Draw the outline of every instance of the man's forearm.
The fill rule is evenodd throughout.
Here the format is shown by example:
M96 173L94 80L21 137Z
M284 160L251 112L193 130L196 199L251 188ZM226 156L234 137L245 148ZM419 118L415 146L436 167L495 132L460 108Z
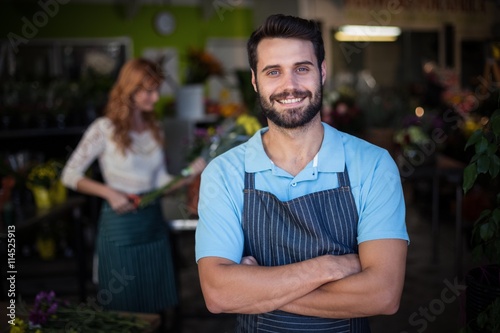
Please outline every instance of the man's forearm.
M330 318L348 318L363 317L384 314L393 314L398 308L404 280L406 249L406 242L399 240L382 240L369 242L360 247L360 257L364 263L363 271L346 277L340 280L324 284L316 290L281 307L281 310L293 313L310 316Z
M323 256L301 262L288 265L272 267L265 267L254 264L237 264L225 259L213 257L201 259L199 263L200 277L203 293L209 310L215 313L243 313L248 314L269 312L277 309L299 298L303 297L324 284L337 279L346 275L345 268L339 272L338 258L333 256Z

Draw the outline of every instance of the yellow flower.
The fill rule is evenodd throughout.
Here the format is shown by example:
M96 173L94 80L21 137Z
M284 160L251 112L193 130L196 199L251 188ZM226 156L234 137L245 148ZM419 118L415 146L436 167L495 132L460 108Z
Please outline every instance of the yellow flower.
M26 332L27 325L22 319L16 318L14 320L14 325L11 326L10 333L22 333Z
M236 124L242 126L243 126L247 135L250 136L254 134L260 129L261 129L261 125L257 118L253 116L246 114L241 114L236 120Z
M465 122L464 127L464 131L467 137L468 137L474 132L482 128L482 125L478 122L475 121L471 119L467 119Z

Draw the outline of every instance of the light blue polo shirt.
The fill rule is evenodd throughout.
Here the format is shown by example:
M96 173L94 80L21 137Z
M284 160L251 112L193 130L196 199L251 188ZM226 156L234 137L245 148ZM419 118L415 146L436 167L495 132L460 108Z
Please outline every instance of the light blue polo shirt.
M337 173L342 171L347 166L353 195L359 216L357 244L370 240L391 238L409 240L405 222L405 206L399 172L394 161L387 151L358 138L339 131L323 122L324 138L318 155L295 177L273 164L265 152L262 143L262 136L269 128L262 129L246 142L215 158L206 168L202 174L198 209L199 220L196 232L196 261L203 257L212 256L225 258L237 263L241 262L244 246L244 239L241 223L243 212L244 172L255 173L255 188L272 193L283 202L311 193L338 187Z

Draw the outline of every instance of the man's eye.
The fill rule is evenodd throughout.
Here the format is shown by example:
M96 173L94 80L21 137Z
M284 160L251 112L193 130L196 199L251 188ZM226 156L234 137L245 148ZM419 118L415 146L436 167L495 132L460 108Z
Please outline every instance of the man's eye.
M309 70L309 68L305 67L299 67L297 70L297 71L302 72L308 72Z
M273 71L269 71L267 74L267 75L272 76L278 75L280 73L276 70L271 70Z

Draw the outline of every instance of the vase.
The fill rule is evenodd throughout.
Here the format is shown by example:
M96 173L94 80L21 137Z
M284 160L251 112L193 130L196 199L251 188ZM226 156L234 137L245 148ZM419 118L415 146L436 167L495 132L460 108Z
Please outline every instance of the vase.
M67 198L67 190L60 180L58 180L51 186L50 191L50 201L55 204L59 204L64 202Z
M45 209L50 208L52 204L50 196L50 190L42 186L33 186L31 188L36 206L37 208L41 209Z
M176 93L176 114L179 119L188 120L199 120L205 118L204 91L204 84L190 84L179 87Z

